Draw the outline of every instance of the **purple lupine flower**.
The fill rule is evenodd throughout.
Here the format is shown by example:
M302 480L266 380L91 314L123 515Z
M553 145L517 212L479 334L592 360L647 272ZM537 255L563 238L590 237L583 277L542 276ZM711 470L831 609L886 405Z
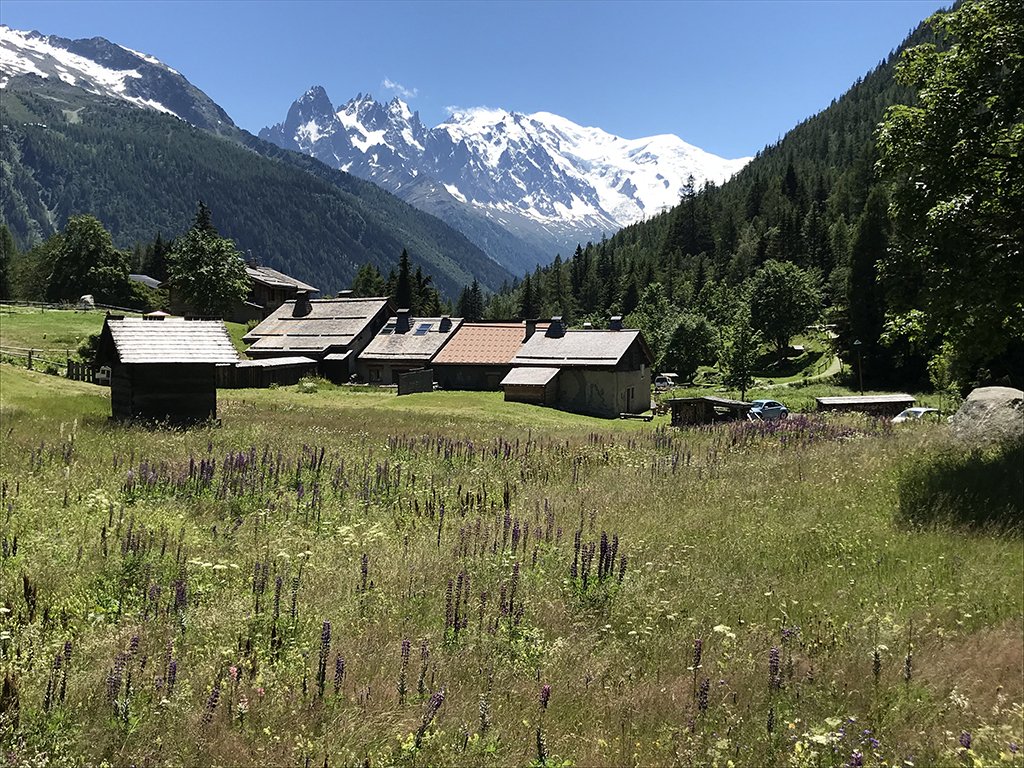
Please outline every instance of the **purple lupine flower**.
M846 763L847 768L862 768L863 764L863 754L859 751L854 751L852 754L850 759L847 764Z
M959 738L959 742L963 748L968 750L971 749L972 738L970 732L963 732Z
M326 681L327 661L328 661L331 642L331 627L329 621L324 621L323 624L318 663L317 677L318 693L322 697Z
M433 721L445 698L445 690L443 686L432 695L429 701L420 726L415 738L416 747L419 748L422 738Z
M700 667L702 655L702 641L699 637L694 640L693 657L693 662L692 666L694 670Z
M551 685L546 684L542 686L539 701L542 710L546 710L548 705L551 693Z
M345 673L345 661L340 652L336 654L335 663L334 686L334 693L336 697L339 694L340 690L340 685Z
M698 708L700 712L704 712L708 709L709 687L710 683L706 677L700 686L698 698Z
M777 646L773 646L769 652L769 686L775 688L779 688L781 684L779 676L779 667L780 651Z
M202 720L204 723L208 723L212 720L214 711L216 708L220 694L219 685L215 685L212 690Z

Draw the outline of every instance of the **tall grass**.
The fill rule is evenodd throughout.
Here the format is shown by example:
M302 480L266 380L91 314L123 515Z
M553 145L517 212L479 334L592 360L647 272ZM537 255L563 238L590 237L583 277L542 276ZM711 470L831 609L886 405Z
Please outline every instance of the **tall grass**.
M870 421L800 418L785 425L737 424L682 431L631 422L607 422L501 402L499 395L454 393L402 397L347 388L220 393L222 427L177 431L108 424L109 403L82 386L3 366L0 393L0 743L13 762L46 764L477 765L848 765L1021 763L1021 648L1024 566L1019 537L904 528L897 521L900 469L937 430L898 432Z

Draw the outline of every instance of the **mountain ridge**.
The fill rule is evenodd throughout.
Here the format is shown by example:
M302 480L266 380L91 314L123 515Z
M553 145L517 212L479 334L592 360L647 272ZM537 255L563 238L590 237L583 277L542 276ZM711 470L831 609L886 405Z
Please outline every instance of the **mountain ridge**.
M631 140L582 126L546 111L529 115L498 109L478 108L457 111L435 128L425 129L417 113L396 97L384 105L363 92L336 108L322 86L314 86L292 103L285 121L262 129L258 136L281 146L299 151L378 184L451 222L453 216L492 221L530 245L539 263L548 263L556 251L569 253L576 244L598 238L659 211L673 207L685 193L690 175L698 188L706 182L721 183L751 159L724 160L668 134ZM425 175L438 185L427 194L406 191ZM461 227L479 246L479 237Z

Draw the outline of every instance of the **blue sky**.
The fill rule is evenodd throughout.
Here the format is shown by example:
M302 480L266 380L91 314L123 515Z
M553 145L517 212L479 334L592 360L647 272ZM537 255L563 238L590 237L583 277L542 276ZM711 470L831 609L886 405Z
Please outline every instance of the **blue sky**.
M336 107L362 91L384 102L399 94L430 128L446 119L451 109L485 106L527 113L545 111L631 139L670 132L714 154L730 158L752 155L842 94L886 56L926 17L949 4L930 0L760 0L591 2L464 0L460 2L217 0L119 0L2 0L0 22L14 28L73 38L98 36L155 56L182 73L224 108L238 125L252 132L284 119L291 103L313 85L323 85Z

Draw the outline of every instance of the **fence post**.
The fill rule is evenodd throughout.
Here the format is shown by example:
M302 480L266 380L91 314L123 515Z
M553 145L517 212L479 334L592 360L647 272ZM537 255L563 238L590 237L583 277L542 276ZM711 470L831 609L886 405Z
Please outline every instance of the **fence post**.
M33 366L32 355L33 357L33 350L29 348L28 353L28 370L32 370Z

